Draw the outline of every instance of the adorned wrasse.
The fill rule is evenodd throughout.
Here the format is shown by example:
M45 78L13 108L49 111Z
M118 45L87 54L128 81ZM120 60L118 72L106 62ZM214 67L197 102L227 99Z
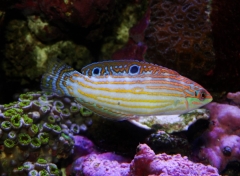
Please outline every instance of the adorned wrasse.
M200 107L212 101L212 95L200 85L189 79L170 69L150 63L135 61L107 61L94 63L82 68L81 73L80 73L64 63L57 60L54 60L49 63L47 73L44 74L42 78L41 86L44 91L54 92L60 95L65 95L75 97L78 102L88 109L104 117L115 119L123 119L130 120L140 117L156 115L179 115Z

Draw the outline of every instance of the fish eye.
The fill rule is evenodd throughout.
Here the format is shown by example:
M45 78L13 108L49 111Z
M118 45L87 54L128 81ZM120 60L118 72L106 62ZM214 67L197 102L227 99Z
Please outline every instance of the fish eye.
M204 92L202 92L200 96L201 99L205 99L206 97L206 93Z
M93 75L99 75L100 71L100 68L97 67L93 69L92 72Z
M199 91L195 91L195 98L196 96L199 100L204 101L202 100L206 99L206 91L205 90L201 90Z
M130 73L133 74L137 74L139 71L139 66L135 65L132 65L130 68Z

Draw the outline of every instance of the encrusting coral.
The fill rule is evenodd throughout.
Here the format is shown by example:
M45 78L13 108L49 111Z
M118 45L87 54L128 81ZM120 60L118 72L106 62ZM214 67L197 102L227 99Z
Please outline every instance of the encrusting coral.
M42 1L28 0L21 0L11 7L14 9L22 9L18 11L20 18L15 19L10 18L4 29L4 46L3 50L4 58L2 62L4 71L7 77L16 78L22 84L28 84L32 81L38 81L39 76L44 72L46 61L50 58L59 58L64 60L70 65L74 65L75 68L80 69L84 66L91 63L92 60L105 59L109 59L112 53L123 46L128 39L128 31L130 27L134 25L143 14L146 7L147 1L145 0L143 2L115 1L104 0L98 1L79 0L75 1L52 1L46 0ZM0 12L0 24L1 22L1 10Z
M40 17L33 15L27 17L27 21L21 20L13 20L9 22L6 28L6 41L3 63L3 69L8 77L17 77L22 84L28 83L28 81L37 79L44 71L47 60L51 58L64 58L64 60L70 64L75 63L75 66L80 69L85 65L91 62L92 57L88 49L84 45L79 45L68 39L60 40L64 34L57 28L49 24ZM45 42L53 42L50 44Z
M90 117L92 113L85 109L71 98L65 97L60 97L56 95L38 92L21 94L18 101L0 106L0 144L1 148L0 159L0 174L11 174L15 172L20 172L19 170L25 162L34 162L38 163L41 161L46 161L46 163L55 163L59 161L59 159L64 159L70 156L74 151L74 138L72 136L86 131L88 126L91 125L92 121Z
M137 147L137 151L135 156L131 162L129 158L120 156L112 152L102 153L96 150L95 146L93 145L91 141L84 137L75 136L75 140L79 145L76 146L75 160L72 165L68 169L68 175L72 174L77 176L84 175L95 175L102 176L106 175L113 176L119 176L158 175L187 175L191 176L208 175L215 176L219 175L217 169L211 166L206 166L202 164L189 161L187 157L183 157L179 154L175 155L168 155L164 153L156 155L146 144L141 144Z
M193 157L196 161L204 163L209 164L219 169L219 171L223 171L229 162L234 161L239 161L240 154L239 156L240 147L239 143L240 139L240 110L238 106L240 101L239 92L236 93L228 93L227 98L231 100L230 104L236 103L235 105L223 104L216 103L214 102L207 105L206 107L210 112L210 117L209 121L210 121L209 127L196 142L197 148L196 146L194 152Z
M61 175L61 171L58 168L56 164L47 162L48 161L42 158L38 158L38 160L37 161L33 163L34 162L25 162L20 166L16 168L14 168L13 173L15 175L23 175L27 174L29 176L51 176L51 175L55 176L59 176Z
M198 163L195 163L189 160L188 159L187 157L183 157L179 154L175 155L168 155L164 153L156 155L155 154L146 144L140 144L137 149L136 155L130 164L130 175L142 175L140 174L149 175L182 175L201 176L205 175L218 176L218 170L210 165L206 166L202 164Z
M227 95L227 98L233 102L231 103L234 103L236 105L240 105L240 92L233 93L229 92Z

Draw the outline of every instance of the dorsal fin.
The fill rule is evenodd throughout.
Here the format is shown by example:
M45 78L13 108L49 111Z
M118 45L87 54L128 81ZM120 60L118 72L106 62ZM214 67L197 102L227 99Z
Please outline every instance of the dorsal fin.
M179 75L178 73L170 69L160 66L151 63L128 60L121 60L119 61L106 61L93 63L86 66L82 68L81 72L85 75L91 76L95 76L114 75L123 75L121 76L128 75L143 75L147 74L154 75L162 75L166 74L171 75Z

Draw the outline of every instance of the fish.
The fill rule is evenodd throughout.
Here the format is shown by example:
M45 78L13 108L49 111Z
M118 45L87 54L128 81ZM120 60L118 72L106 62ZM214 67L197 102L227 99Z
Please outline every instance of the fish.
M156 115L180 115L203 106L212 101L212 96L207 90L197 83L181 75L175 71L155 64L142 61L128 60L106 61L98 62L87 65L81 69L81 73L57 59L54 59L49 62L47 70L43 75L41 81L41 88L43 91L55 93L61 95L74 97L81 105L99 115L106 118L118 120L127 120L136 124L136 119L139 117L148 117Z

